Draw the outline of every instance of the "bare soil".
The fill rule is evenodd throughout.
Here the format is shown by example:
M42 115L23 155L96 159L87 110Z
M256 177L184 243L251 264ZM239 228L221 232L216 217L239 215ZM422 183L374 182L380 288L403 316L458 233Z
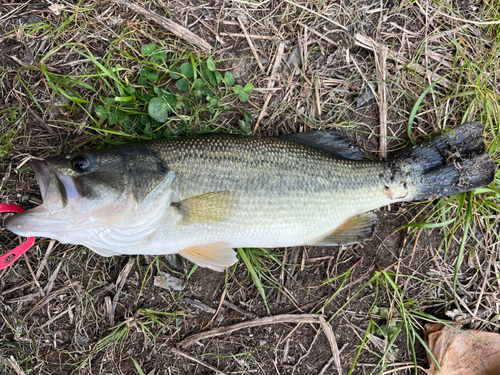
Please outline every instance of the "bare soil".
M103 258L86 249L38 238L34 247L9 268L0 272L0 374L139 374L138 365L145 374L215 374L208 364L227 374L348 374L377 374L398 368L397 374L424 373L429 364L425 350L418 339L414 345L416 368L405 328L385 356L390 338L377 328L403 319L396 308L394 292L383 286L383 271L399 286L409 307L440 319L457 307L452 286L454 266L460 243L461 230L456 231L446 254L442 249L443 229L399 228L409 222L417 222L431 209L417 204L398 204L378 210L379 226L374 240L357 245L341 247L301 247L272 250L280 262L264 256L259 257L268 309L246 265L242 261L224 274L199 268L190 276L191 263L177 269L162 257L125 257ZM361 1L350 5L334 2L317 4L299 3L308 10L275 0L259 4L247 2L158 1L142 5L185 26L215 47L213 55L221 71L232 70L238 84L252 82L257 89L244 106L256 122L268 93L267 84L279 41L285 42L284 67L295 49L304 58L292 76L282 67L278 75L272 97L255 135L274 135L320 128L343 128L370 158L379 158L379 105L374 98L358 109L355 103L369 82L377 82L375 53L354 44L353 36L359 32L399 51L427 67L428 59L416 51L437 26L447 31L454 25L441 18L432 4ZM38 68L44 65L58 74L76 75L93 68L62 43L83 42L95 56L105 56L113 43L134 45L131 34L143 44L152 41L181 52L188 44L130 10L107 1L80 3L65 2L67 14L57 17L43 2L19 4L7 0L0 7L0 111L21 108L11 119L2 111L2 134L10 134L0 164L2 178L1 201L32 208L42 200L33 173L25 163L29 158L81 149L91 149L103 144L96 131L84 129L81 125L90 124L89 115L80 109L71 110L46 84L46 78ZM426 86L425 78L395 61L387 59L389 157L406 145L408 113ZM496 261L497 251L471 252L460 268L457 293L477 315L465 321L465 326L498 329L494 319L489 321L499 288L493 287L479 298L478 288L488 276L484 260ZM339 351L341 370L332 361L332 348L319 324L276 324L260 326L206 339L185 348L178 345L189 335L272 315L319 313L330 322ZM431 133L440 128L443 113L432 108L416 117L414 137ZM494 235L483 227L474 225L468 248L488 248ZM161 270L186 281L182 291L169 290L153 285ZM237 21L240 16L265 67L262 72ZM0 233L1 253L5 253L20 241L4 229ZM36 30L12 33L18 26L31 22L49 24L48 31ZM466 18L480 11L479 5L472 1L459 3ZM220 124L237 129L238 112L220 118ZM41 59L49 49L60 46L62 53L42 63ZM448 122L457 123L462 114L458 107L449 110ZM432 48L446 54L446 40L436 39ZM412 317L417 333L421 338L424 319ZM199 361L172 352L175 347ZM93 96L91 90L79 89L83 97ZM27 89L31 90L42 107L36 106ZM432 65L433 71L444 75L444 68ZM65 27L62 21L77 13ZM132 259L129 273L121 273ZM125 279L121 291L116 295L123 275ZM347 27L347 32L336 26L336 22ZM387 308L389 316L379 312Z

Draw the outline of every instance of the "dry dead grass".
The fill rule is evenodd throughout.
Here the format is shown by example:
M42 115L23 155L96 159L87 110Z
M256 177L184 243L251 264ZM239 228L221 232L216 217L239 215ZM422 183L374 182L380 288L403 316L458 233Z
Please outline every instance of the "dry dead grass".
M87 250L42 239L12 267L0 273L0 372L20 374L137 374L212 374L214 367L227 374L350 373L355 374L424 373L427 366L425 351L417 336L427 319L454 319L469 327L498 332L500 260L498 230L498 190L489 190L482 195L441 202L428 207L422 204L391 207L380 212L386 224L373 242L346 248L292 248L273 253L248 252L255 275L242 262L224 276L204 270L174 270L166 260L143 257L104 259ZM401 149L410 135L414 139L476 118L486 124L490 154L498 161L498 118L500 22L496 1L320 2L273 1L191 2L158 0L141 6L190 30L213 48L212 56L222 71L232 71L238 83L252 82L256 88L244 107L252 114L254 134L271 135L335 126L354 131L352 136L372 158ZM164 48L170 65L191 55L203 59L194 46L136 12L108 1L59 2L64 8L59 15L42 4L5 1L0 7L0 111L1 201L29 206L41 203L35 180L25 163L31 157L114 143L127 130L118 125L109 127L97 118L93 107L110 94L109 80L82 51L90 54L124 80L135 78L142 63L141 46L152 42ZM184 353L170 349L199 330L224 327L266 315L271 314L321 314L330 322L323 335L320 326L310 322L263 325L200 341ZM191 124L195 132L206 119L212 129L238 130L239 112L230 110L213 119L205 114ZM164 270L186 281L182 291L166 290L153 286L153 278ZM61 94L62 85L49 81L47 72L54 77L75 78L73 101ZM456 218L449 227L393 229L408 222L441 222ZM2 251L13 247L19 240L2 230ZM369 90L374 99L356 109L358 97ZM417 112L411 113L418 99L437 80L437 85L425 95ZM177 133L180 120L170 119L165 128ZM379 138L387 133L386 146Z

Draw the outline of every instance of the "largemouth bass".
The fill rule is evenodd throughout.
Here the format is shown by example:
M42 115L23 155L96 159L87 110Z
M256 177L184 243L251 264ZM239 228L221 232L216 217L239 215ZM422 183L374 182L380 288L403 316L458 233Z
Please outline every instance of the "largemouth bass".
M43 205L6 219L6 227L18 235L48 237L67 243L83 245L103 256L123 254L145 254L154 255L178 253L198 265L220 271L236 262L235 247L284 247L304 245L345 245L372 238L378 219L372 211L388 204L406 201L424 200L465 192L490 184L494 180L495 166L485 150L481 123L468 123L406 150L387 162L361 160L363 155L336 131L300 133L278 138L218 135L154 141L132 144L90 152L81 152L30 161L42 191Z

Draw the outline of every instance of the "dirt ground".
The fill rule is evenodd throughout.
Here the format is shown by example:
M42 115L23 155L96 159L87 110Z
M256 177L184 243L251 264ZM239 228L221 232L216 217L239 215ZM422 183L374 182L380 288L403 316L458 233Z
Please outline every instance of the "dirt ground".
M475 211L471 226L464 230L463 214L470 203L460 206L458 200L393 205L377 211L380 224L374 239L358 245L338 247L302 247L245 252L257 271L255 276L242 260L223 274L199 268L192 273L192 263L173 264L163 257L100 257L87 249L38 238L34 246L12 266L0 272L0 373L5 374L374 374L424 374L430 365L423 342L423 324L441 319L461 320L464 327L498 332L499 270L498 227L484 211ZM466 120L482 118L482 105L472 103L475 73L465 69L466 61L495 63L489 54L498 44L498 28L479 23L499 19L487 12L494 5L483 1L453 1L448 3L420 1L354 2L332 1L312 3L289 1L172 1L134 2L189 29L214 48L212 54L220 72L231 71L240 85L250 82L256 87L247 103L239 104L252 114L252 134L262 136L318 129L341 128L372 159L387 151L389 157L408 145L408 119L421 93L438 79L440 83L426 94L409 133L417 139ZM7 0L0 4L0 171L2 178L0 201L32 208L42 200L34 174L26 163L29 158L94 148L121 138L122 126L105 128L95 114L57 94L44 72L72 76L90 74L84 80L100 88L98 92L78 86L80 97L97 102L107 91L92 75L94 63L71 50L71 43L85 45L94 56L121 64L124 75L137 75L139 62L123 54L152 41L169 52L169 58L197 48L137 12L109 1L64 2L59 15L43 1L16 2ZM218 116L211 128L238 131L239 111ZM1 254L17 245L20 239L3 229L0 233ZM444 221L454 216L459 226L400 227L408 223ZM159 286L165 273L182 280L182 291ZM208 337L213 330L246 322L254 325ZM387 146L380 145L381 112L387 117ZM499 90L496 74L482 82L490 91ZM284 57L275 78L271 77L281 43ZM465 253L460 255L463 231L467 230ZM208 335L194 342L183 341L198 333ZM276 317L272 325L259 320L271 316ZM484 72L496 69L498 65L484 65ZM331 332L319 320L324 317Z

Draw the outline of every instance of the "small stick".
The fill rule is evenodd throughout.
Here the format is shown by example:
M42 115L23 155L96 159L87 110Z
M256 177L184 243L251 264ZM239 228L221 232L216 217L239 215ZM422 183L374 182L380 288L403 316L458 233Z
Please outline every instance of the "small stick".
M321 108L321 104L319 92L320 84L320 79L318 75L314 81L315 96L318 115L318 117L321 117L322 112ZM303 266L302 264L301 270L303 270Z
M379 107L379 117L380 131L379 150L381 159L386 159L387 155L387 89L385 79L386 81L386 69L387 47L380 45L378 47L378 52L376 58L376 65L378 85L378 91L379 99L378 103Z
M258 316L248 311L243 309L240 307L226 300L223 300L222 304L240 313L241 314L246 316L252 319L254 319L258 318Z
M36 273L36 277L37 279L40 277L44 267L47 265L47 261L48 257L49 256L53 249L55 244L55 240L52 240L50 241L43 259Z
M129 260L129 261L121 271L117 279L117 290L112 302L112 304L109 318L110 322L110 325L113 326L114 324L114 317L115 311L119 297L119 296L128 276L135 262L135 258L133 258Z
M27 256L25 252L23 255L26 263L30 272L31 276L32 276L36 286L37 286L38 289L41 296L44 297L45 297L45 293L41 287L35 274L34 273L30 264Z
M12 368L13 371L14 369L15 374L20 375L25 375L25 374L20 367L13 356L11 354L10 358L5 357L5 358L0 357L0 364L4 364Z
M317 31L309 27L308 27L308 31L314 34L320 38L333 45L338 47L338 43L323 35ZM296 23L305 28L308 26L304 24L300 22L298 22Z
M176 23L171 20L154 13L142 7L127 0L112 0L115 4L123 5L138 13L143 15L147 18L157 23L169 31L192 44L196 46L200 49L206 52L212 51L212 46L207 42L203 39L186 28Z
M179 343L179 346L188 346L199 340L231 333L239 330L268 324L287 323L320 323L320 315L314 314L302 314L300 315L288 314L274 316L261 318L236 324L231 326L217 328L204 332L195 334L188 337Z
M226 374L215 367L201 360L194 356L188 354L180 350L175 348L171 348L172 353L182 356L191 360L213 371L217 374L223 375L227 375Z
M245 36L253 54L258 64L261 71L264 71L264 68L262 64L255 48L249 34L248 33L246 29L240 16L237 17L240 26Z
M219 312L226 295L226 289L223 290L223 291L219 305L216 311L210 320L200 331L202 331L208 327L213 321L215 319Z
M267 86L268 89L272 89L274 87L277 73L281 64L282 58L284 52L285 42L280 42L277 53L275 61L273 68L271 72L271 76ZM263 117L266 112L267 107L270 101L274 91L270 91L267 96L261 111L254 127L253 132L257 130Z
M272 36L258 35L248 35L250 38L255 39L273 40L276 38ZM246 37L246 35L245 34L237 33L229 33L221 32L218 34L222 36L239 37Z
M55 270L50 277L46 286L45 287L44 291L47 293L49 293L51 292L54 285L55 280L58 274L63 263L65 257L67 253L65 253L62 258L63 258L59 263Z
M330 324L326 322L323 316L320 316L319 318L321 326L330 344L331 349L336 367L339 375L342 375L342 367L341 365L339 351L336 339L332 328Z

